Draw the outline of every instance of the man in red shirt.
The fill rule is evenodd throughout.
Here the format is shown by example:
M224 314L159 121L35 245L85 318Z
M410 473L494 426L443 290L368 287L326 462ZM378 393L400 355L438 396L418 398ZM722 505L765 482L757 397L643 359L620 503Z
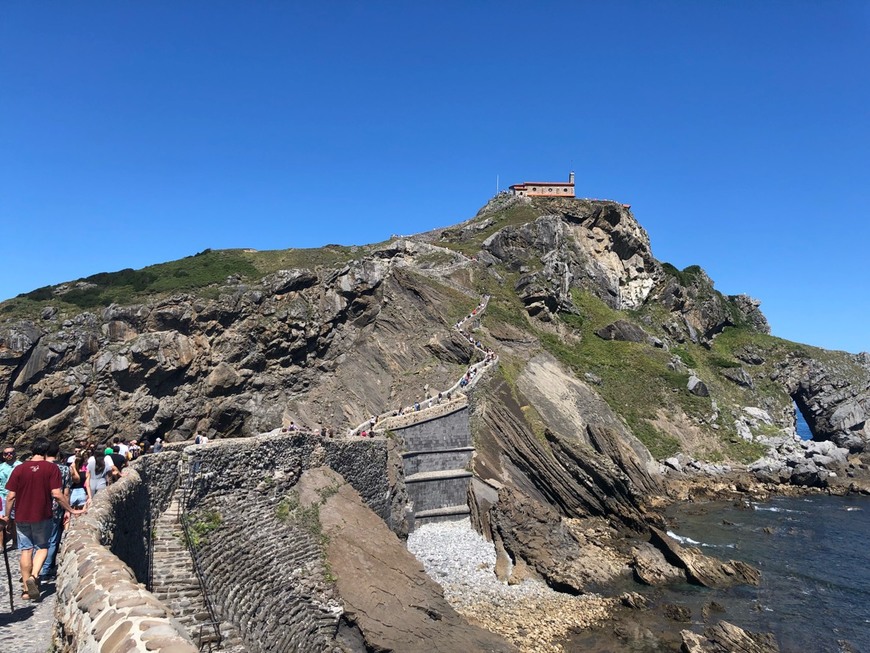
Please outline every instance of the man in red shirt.
M44 460L50 444L46 438L36 437L31 447L32 455L31 459L14 468L6 484L8 492L3 522L5 528L14 508L20 555L20 566L26 597L34 601L40 598L38 579L32 572L40 570L47 556L47 549L52 523L52 497L67 511L74 515L83 514L83 510L73 509L62 493L61 472L56 464Z

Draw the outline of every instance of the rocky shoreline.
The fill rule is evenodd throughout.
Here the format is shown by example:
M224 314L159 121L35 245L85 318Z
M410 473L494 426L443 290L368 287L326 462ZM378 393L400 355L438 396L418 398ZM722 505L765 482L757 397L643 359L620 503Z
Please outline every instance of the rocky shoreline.
M727 621L730 600L713 589L695 614L684 606L667 602L659 588L675 579L662 578L660 583L637 577L642 548L656 549L642 537L607 542L602 549L611 552L613 568L623 565L621 574L597 593L572 593L555 591L533 571L526 569L521 573L499 574L496 545L475 531L468 520L425 525L409 535L408 548L424 566L428 574L440 584L451 605L471 622L503 636L522 650L555 652L575 650L594 651L632 650L701 653L738 649L761 653L780 651L771 633L750 633ZM861 494L870 495L870 481L866 474L831 476L824 487L765 482L750 471L730 469L714 475L706 474L668 478L666 497L658 497L650 508L651 521L667 529L666 510L680 502L736 502L763 501L778 497ZM710 583L692 581L710 587L726 587L735 562L720 562L699 554L700 565L715 563L707 568L727 570ZM653 527L652 537L659 540L658 549L672 549L692 562L694 549L685 549ZM738 581L752 583L754 569L737 562L747 568L736 574ZM690 622L704 624L701 633L689 629ZM571 520L566 520L566 528L577 528ZM861 472L864 462L859 462L855 468Z
M441 585L450 604L471 622L503 636L523 651L538 651L544 653L560 653L564 650L559 642L564 641L570 632L600 626L610 618L620 600L593 594L575 596L554 591L542 580L530 577L513 584L504 583L497 578L495 570L497 557L495 547L472 528L469 519L459 521L427 524L414 531L408 538L408 548L423 565L429 575Z

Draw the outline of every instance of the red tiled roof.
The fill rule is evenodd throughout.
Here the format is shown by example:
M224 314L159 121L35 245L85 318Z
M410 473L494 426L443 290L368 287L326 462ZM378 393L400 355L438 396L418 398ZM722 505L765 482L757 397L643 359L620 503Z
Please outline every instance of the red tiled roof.
M538 186L575 186L574 182L522 182L524 183L512 185L511 188L517 187Z

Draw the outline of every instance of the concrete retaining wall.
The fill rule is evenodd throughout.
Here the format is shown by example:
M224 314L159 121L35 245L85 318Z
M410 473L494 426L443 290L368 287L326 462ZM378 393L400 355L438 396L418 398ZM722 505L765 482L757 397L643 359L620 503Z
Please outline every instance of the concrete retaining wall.
M473 449L469 447L455 450L416 452L406 452L402 456L405 474L407 476L422 472L436 471L442 469L466 469L472 457Z
M449 478L433 478L418 482L408 482L407 487L409 495L413 503L415 513L452 506L466 505L468 487L471 477L471 473L463 473Z

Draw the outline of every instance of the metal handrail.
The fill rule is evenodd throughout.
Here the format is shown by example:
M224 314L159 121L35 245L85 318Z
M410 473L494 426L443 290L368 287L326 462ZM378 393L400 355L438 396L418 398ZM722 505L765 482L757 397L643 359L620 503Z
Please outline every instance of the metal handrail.
M154 550L154 529L153 518L150 505L146 512L146 571L145 586L148 591L153 591Z
M207 591L203 576L191 538L187 517L187 511L190 491L192 491L194 470L187 463L183 456L179 464L179 475L181 482L180 511L179 515L185 542L193 564L193 569L197 579L206 609L209 616L209 621L201 624L198 644L200 652L204 649L202 630L207 626L211 627L215 635L217 648L220 649L222 644L222 636L216 614ZM207 640L208 651L212 651L212 639Z

